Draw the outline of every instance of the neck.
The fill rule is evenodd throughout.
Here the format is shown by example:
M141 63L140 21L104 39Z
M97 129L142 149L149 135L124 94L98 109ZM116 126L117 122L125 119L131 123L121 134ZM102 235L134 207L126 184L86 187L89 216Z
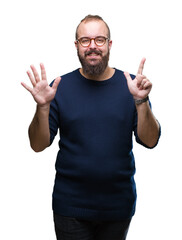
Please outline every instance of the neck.
M114 75L115 69L111 68L108 66L102 74L98 75L89 75L84 73L83 68L80 69L80 73L86 78L91 80L102 81L106 80L110 78Z

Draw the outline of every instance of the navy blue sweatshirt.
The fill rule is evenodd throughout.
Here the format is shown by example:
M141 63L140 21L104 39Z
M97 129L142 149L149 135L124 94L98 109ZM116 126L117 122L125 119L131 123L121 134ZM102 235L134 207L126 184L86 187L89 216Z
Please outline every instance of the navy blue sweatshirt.
M60 135L59 148L56 163L56 175L53 193L53 210L56 214L90 220L118 220L131 218L134 215L136 202L136 188L134 179L135 167L134 156L132 150L132 136L134 131L137 142L145 146L139 139L137 135L137 114L135 104L132 96L129 91L125 77L122 71L116 69L112 78L102 81L96 81L83 78L78 69L63 76L57 90L56 96L51 103L49 118L51 144L59 128Z

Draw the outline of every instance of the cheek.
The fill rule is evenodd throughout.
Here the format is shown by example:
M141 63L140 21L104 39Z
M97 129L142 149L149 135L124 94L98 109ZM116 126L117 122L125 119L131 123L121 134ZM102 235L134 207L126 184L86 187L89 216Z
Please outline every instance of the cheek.
M109 52L110 51L108 46L102 50L103 55L106 56Z
M85 55L86 50L84 49L78 48L77 51L78 55L82 56L86 56Z

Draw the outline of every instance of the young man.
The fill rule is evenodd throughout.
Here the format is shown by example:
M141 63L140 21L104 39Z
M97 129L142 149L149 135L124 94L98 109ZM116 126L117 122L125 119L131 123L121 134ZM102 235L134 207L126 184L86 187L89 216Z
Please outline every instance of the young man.
M137 142L150 149L157 145L160 134L160 128L150 108L148 97L152 87L151 83L143 73L145 59L142 59L136 77L127 73L108 66L109 55L112 44L109 27L100 16L87 15L77 27L75 44L82 67L61 77L56 78L49 87L44 66L41 63L41 79L33 65L31 67L33 76L29 70L27 73L34 88L30 88L25 83L21 83L33 96L37 104L37 110L29 128L29 135L31 146L35 152L39 152L50 146L59 128L60 133L59 150L56 162L56 176L53 194L53 208L56 234L57 239L66 240L70 239L79 240L121 240L126 238L130 222L135 212L136 194L134 178L135 168L134 158L132 150L132 133L134 132Z

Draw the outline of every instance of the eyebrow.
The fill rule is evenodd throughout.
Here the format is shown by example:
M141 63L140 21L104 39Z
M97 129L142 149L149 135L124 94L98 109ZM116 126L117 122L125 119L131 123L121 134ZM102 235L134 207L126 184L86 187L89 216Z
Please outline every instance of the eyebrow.
M100 35L99 36L93 37L88 37L84 36L77 39L86 38L90 38L88 39L101 37L107 38L108 38L108 37Z

